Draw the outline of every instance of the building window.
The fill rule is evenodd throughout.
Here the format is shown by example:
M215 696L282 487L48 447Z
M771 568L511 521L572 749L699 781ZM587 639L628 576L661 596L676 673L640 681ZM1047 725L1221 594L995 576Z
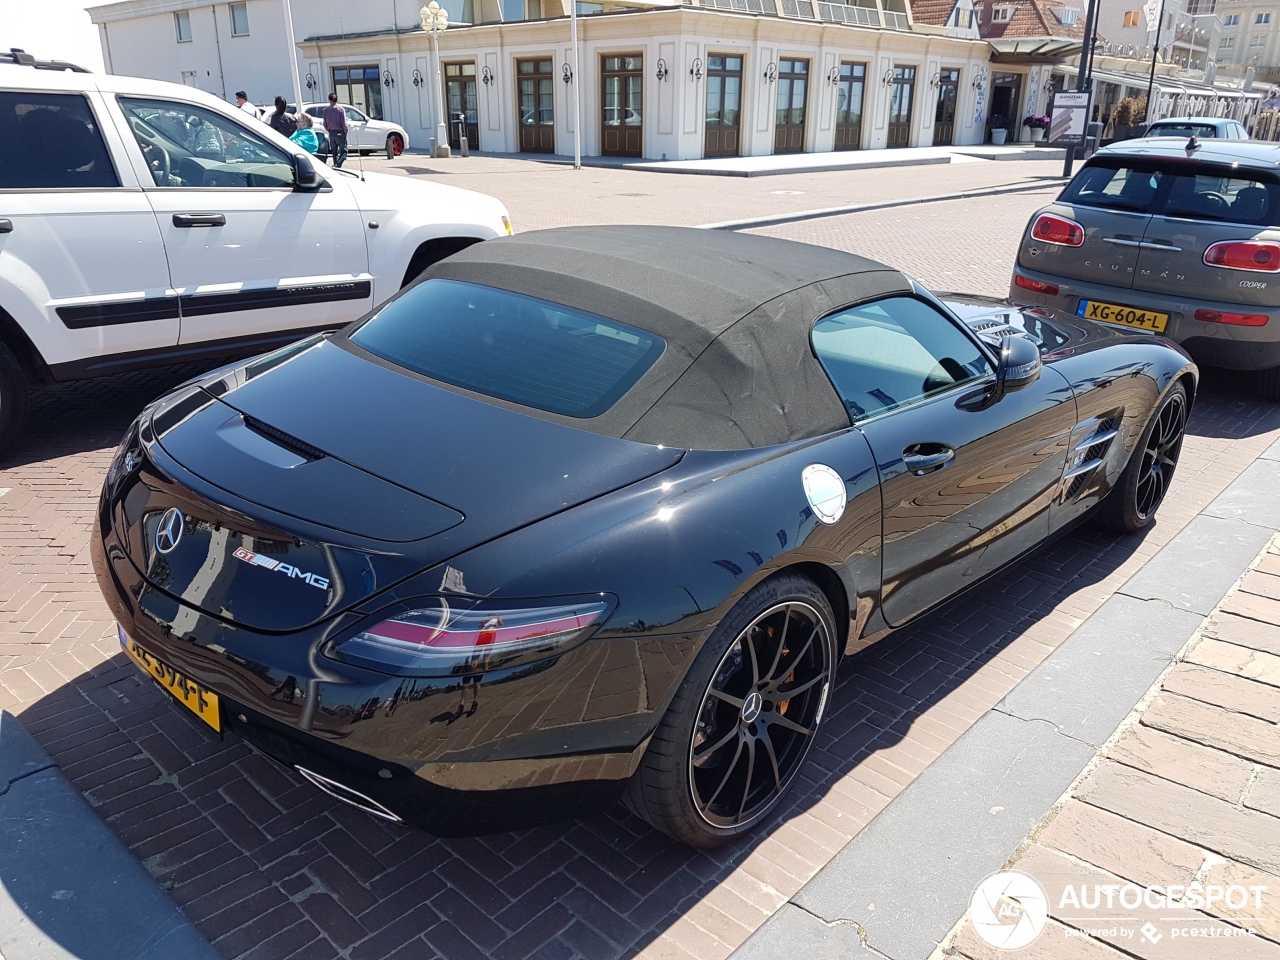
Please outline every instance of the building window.
M332 69L333 87L340 103L352 105L377 120L384 119L380 68L376 65L364 66L336 67Z
M1125 12L1122 26L1126 28L1139 26L1140 20L1140 11L1135 10Z
M525 13L526 19L541 19L543 15L542 8L542 0L525 0L525 4L526 8Z
M992 22L997 23L1006 23L1011 21L1016 7L1012 5L1006 5L993 7L992 12Z
M249 36L249 25L246 2L239 2L229 4L232 36Z
M1220 50L1232 50L1235 45L1235 38L1225 36L1220 39Z
M1224 17L1224 26L1235 26L1239 24L1239 14L1231 14Z
M1251 36L1249 43L1249 48L1260 48L1266 45L1268 37L1264 34Z
M1077 20L1077 11L1073 8L1062 8L1056 11L1056 14L1061 23L1066 26L1071 26L1076 24Z
M1255 25L1268 25L1271 21L1271 12L1258 12L1255 17Z
M191 42L192 38L191 32L190 11L179 11L174 13L176 37L178 43L182 43Z

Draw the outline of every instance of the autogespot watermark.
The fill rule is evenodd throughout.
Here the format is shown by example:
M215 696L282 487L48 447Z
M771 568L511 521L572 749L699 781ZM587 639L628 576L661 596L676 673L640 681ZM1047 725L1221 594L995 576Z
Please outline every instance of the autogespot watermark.
M1247 937L1255 935L1248 926L1237 926L1259 918L1246 914L1261 913L1268 886L1256 885L1190 883L1146 886L1131 883L1053 884L1048 895L1039 882L1026 874L1010 871L988 876L976 889L969 905L972 930L986 943L1001 950L1016 950L1031 944L1045 932L1050 916L1061 923L1065 938L1088 936L1111 941L1134 941L1155 944L1167 937L1204 939Z

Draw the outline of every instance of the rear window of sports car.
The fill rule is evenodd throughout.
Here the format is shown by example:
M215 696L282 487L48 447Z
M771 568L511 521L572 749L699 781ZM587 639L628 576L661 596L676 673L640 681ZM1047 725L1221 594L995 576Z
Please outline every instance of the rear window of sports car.
M513 292L464 282L436 278L420 283L360 325L350 336L352 342L375 356L415 373L485 395L568 417L589 418L603 414L637 382L663 352L666 342L655 334L593 314Z

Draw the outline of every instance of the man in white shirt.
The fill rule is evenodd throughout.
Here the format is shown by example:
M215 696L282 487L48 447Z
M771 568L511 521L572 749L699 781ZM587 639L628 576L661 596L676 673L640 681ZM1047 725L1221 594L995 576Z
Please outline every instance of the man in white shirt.
M236 101L239 108L252 116L256 119L262 120L262 112L258 107L249 101L245 91L238 91L235 95Z

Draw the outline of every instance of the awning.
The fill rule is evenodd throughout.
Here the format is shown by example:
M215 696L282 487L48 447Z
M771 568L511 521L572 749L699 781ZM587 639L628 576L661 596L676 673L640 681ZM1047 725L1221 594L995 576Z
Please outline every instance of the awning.
M1022 37L1020 38L995 38L987 41L998 59L1007 60L1012 58L1057 59L1081 53L1083 46L1083 39L1048 37Z
M1153 91L1166 94L1215 97L1220 99L1259 98L1262 94L1258 91L1244 91L1238 88L1211 85L1186 79L1157 75L1154 80ZM1151 75L1116 71L1094 70L1092 76L1095 81L1137 88L1145 91ZM1067 75L1073 77L1078 74L1078 67L1068 64L1057 68Z

